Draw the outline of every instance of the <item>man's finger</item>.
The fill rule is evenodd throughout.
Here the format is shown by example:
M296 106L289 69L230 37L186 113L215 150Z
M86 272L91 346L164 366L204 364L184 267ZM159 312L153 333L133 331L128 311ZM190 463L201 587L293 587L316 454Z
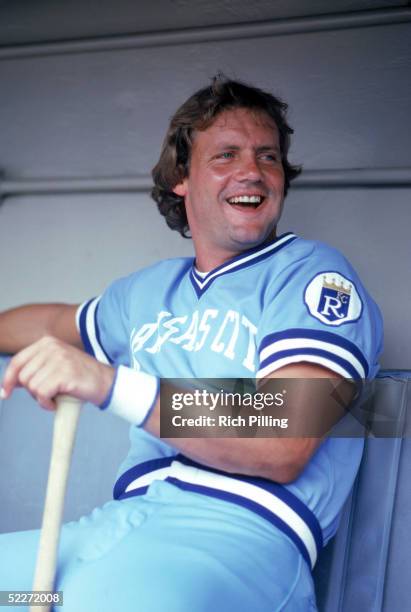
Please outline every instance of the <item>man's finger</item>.
M42 407L48 410L54 410L55 408L54 398L61 392L61 378L59 373L51 364L45 364L43 367L38 369L34 374L27 387L32 396L33 396Z
M14 388L19 385L19 379L20 373L30 362L37 361L36 367L38 367L43 360L39 352L38 343L34 343L21 351L11 359L7 367L3 378L1 394L2 399L8 398L11 394ZM39 356L40 357L40 364L39 362Z
M0 397L3 399L7 399L11 394L15 387L18 386L18 379L19 369L15 365L10 362L10 363L6 369L2 382L2 387L0 393Z
M40 406L44 409L48 411L55 411L56 409L56 401L47 397L44 397L40 395L36 398L36 400Z

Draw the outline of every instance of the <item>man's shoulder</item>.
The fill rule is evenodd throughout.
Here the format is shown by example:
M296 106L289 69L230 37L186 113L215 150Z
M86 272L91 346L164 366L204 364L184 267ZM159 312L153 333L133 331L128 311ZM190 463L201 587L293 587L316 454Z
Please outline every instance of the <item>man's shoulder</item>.
M136 277L141 276L151 277L160 276L167 273L175 275L183 274L191 269L193 262L193 258L187 257L179 257L173 258L163 259L138 270L134 273Z
M190 271L192 267L193 259L186 257L180 257L161 260L137 270L119 280L120 283L124 283L130 287L137 285L151 283L156 284L160 283L163 285L173 283Z
M301 237L297 237L297 240L290 244L290 250L296 259L307 260L320 258L318 259L340 260L347 261L345 255L338 249L328 243L319 240L309 239Z
M278 294L278 292L287 293L294 295L296 290L300 288L304 290L313 283L316 287L321 288L324 282L331 284L345 286L363 286L354 267L341 251L325 242L298 237L271 261L267 261L267 265L264 275L260 276L266 295Z
M172 285L189 272L192 266L193 259L185 257L161 260L118 278L111 282L107 288L106 293L113 295L122 295L126 294L130 295L134 290L140 290L142 286L146 291L157 286Z
M288 247L278 253L279 257L278 261L279 267L286 273L295 271L304 270L308 273L311 269L314 270L327 269L331 271L334 267L337 270L341 268L347 271L353 269L351 264L343 253L335 247L322 241L298 237L287 246ZM274 272L278 273L278 269Z

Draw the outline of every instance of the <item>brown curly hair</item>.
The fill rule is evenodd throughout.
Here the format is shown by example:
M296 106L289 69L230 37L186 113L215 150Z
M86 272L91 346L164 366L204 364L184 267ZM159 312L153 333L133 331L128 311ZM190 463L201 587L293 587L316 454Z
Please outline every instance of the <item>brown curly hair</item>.
M164 216L169 227L180 232L186 238L190 237L184 199L173 192L173 188L188 176L193 131L207 129L221 112L237 108L245 108L265 113L274 120L279 132L280 147L285 178L284 185L284 195L286 195L291 181L301 172L301 167L290 164L287 158L290 142L290 135L294 132L285 119L288 105L272 94L238 81L229 80L219 73L212 81L211 85L196 92L177 110L171 119L158 162L152 171L154 186L150 194L158 206L159 212Z

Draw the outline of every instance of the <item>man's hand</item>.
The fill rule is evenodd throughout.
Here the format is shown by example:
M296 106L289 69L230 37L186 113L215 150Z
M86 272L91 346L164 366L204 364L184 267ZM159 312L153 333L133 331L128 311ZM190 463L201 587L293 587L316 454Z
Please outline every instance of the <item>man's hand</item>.
M53 337L47 336L32 344L15 355L11 360L6 370L2 384L2 395L4 399L9 397L15 387L24 386L43 408L49 410L54 410L56 406L54 400L57 395L66 394L84 401L88 401L96 405L101 405L106 398L114 380L115 370L107 365L102 364L82 351Z

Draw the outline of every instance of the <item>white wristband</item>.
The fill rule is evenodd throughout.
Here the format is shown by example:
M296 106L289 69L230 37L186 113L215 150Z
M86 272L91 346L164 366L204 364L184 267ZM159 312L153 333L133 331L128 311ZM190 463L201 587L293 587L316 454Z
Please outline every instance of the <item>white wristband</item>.
M138 426L142 426L148 417L155 404L157 398L159 387L159 380L155 376L120 365L117 369L114 381L108 396L100 408L105 409L113 413Z

